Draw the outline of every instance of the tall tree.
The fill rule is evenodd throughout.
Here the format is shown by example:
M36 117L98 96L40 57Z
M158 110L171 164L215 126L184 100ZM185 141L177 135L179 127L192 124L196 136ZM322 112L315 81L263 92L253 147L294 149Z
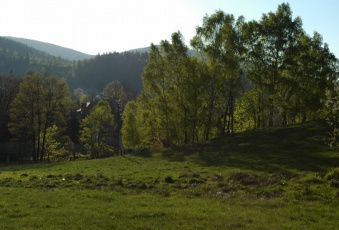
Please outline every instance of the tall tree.
M32 149L32 157L34 162L43 162L45 156L46 144L46 136L48 128L54 125L56 125L61 128L66 124L66 118L69 113L69 106L71 102L67 85L65 82L55 77L44 77L40 72L35 74L25 76L20 86L19 92L15 98L11 105L10 116L11 121L10 126L10 130L13 136L22 141L31 143Z
M73 95L75 99L76 100L79 107L81 106L82 101L85 96L84 90L80 88L77 88L73 90Z
M137 149L141 147L141 140L140 136L139 129L138 130L139 125L137 122L137 114L136 116L137 110L137 106L135 102L136 101L131 101L129 102L128 102L124 110L123 117L123 124L124 124L121 131L122 133L122 140L125 148L130 149Z
M105 87L103 91L103 97L104 99L109 101L111 107L115 118L115 122L114 127L115 125L116 146L116 152L118 153L122 145L121 144L121 131L122 121L121 114L127 101L127 95L123 87L118 80L113 80L112 82L108 83Z
M119 101L120 104L122 104L126 103L127 97L127 96L123 87L118 80L113 80L113 81L107 84L103 90L103 98L104 98L108 100L112 100Z
M10 109L10 105L19 91L19 85L21 81L21 79L12 75L0 75L0 140L3 141L8 141L10 137L10 134L8 130L8 126Z
M158 47L152 44L149 56L149 63L145 68L142 77L144 88L144 95L153 102L149 104L154 107L153 111L157 113L156 114L159 125L158 124L159 132L165 136L165 141L167 145L171 145L170 119L170 103L169 98L170 79L167 73L166 64L164 59Z
M192 130L190 119L197 119L198 114L192 111L192 103L197 101L192 101L202 87L196 70L197 63L188 55L188 47L184 44L181 32L172 33L171 41L162 41L159 48L153 45L151 47L150 58L149 62L144 71L143 76L144 91L141 98L143 102L148 105L149 110L149 114L155 118L157 128L153 137L153 141L161 142L166 146L185 144L194 140L192 137Z
M337 61L334 55L329 50L327 45L323 44L321 35L315 32L312 38L304 33L299 37L295 47L289 54L287 54L286 68L282 75L282 80L277 92L278 97L280 101L279 105L280 107L283 124L290 122L294 122L298 120L304 122L308 119L317 119L321 118L323 108L323 104L321 102L325 97L325 89L333 86L337 69L336 65Z
M267 122L269 126L273 126L274 122L274 116L277 110L277 91L282 81L282 75L287 67L286 62L288 59L288 53L294 48L297 43L299 35L303 32L301 28L302 24L300 17L293 19L292 14L289 4L283 4L279 5L275 13L271 12L267 14L264 14L259 22L253 21L244 25L244 34L246 39L247 57L248 64L247 67L247 73L248 77L256 89L259 106L257 113L258 117L257 125L262 128ZM266 108L268 112L268 121L265 121L264 111Z
M113 152L112 145L113 145L112 140L112 136L114 128L114 117L111 111L111 107L107 101L100 100L98 104L92 110L89 115L82 120L80 125L81 127L81 131L80 142L84 145L88 152L93 158L97 158L102 156L106 154L109 154Z
M208 105L208 111L205 134L205 140L209 139L212 126L219 126L220 134L230 133L233 131L235 104L235 100L242 86L241 78L242 72L241 67L241 63L243 52L242 29L244 22L244 17L239 17L236 21L233 15L225 13L221 11L216 11L213 15L204 17L202 26L196 28L196 35L191 42L191 45L198 51L205 53L206 63L210 70L210 74L206 81L209 100ZM215 120L215 124L213 125L213 120Z
M138 128L133 131L132 127L126 130L131 135L134 131L138 136L129 136L125 134L125 138L130 138L131 143L139 143L143 140L149 140L149 143L161 143L168 146L184 144L209 139L216 136L234 132L236 123L238 131L253 127L258 128L278 124L292 122L302 115L302 121L313 114L321 114L322 107L319 103L324 96L324 87L329 86L336 72L336 59L329 51L327 45L323 45L319 36L307 37L301 27L302 23L299 18L292 19L292 12L288 4L281 4L275 13L264 14L261 20L245 23L243 16L235 20L234 16L217 10L213 15L204 17L202 25L196 28L196 35L191 41L191 45L195 50L197 54L196 58L187 56L187 50L180 32L173 33L171 41L162 41L159 47L152 45L148 64L144 70L142 78L144 86L144 90L125 114L125 125L137 123ZM142 130L146 130L142 135Z

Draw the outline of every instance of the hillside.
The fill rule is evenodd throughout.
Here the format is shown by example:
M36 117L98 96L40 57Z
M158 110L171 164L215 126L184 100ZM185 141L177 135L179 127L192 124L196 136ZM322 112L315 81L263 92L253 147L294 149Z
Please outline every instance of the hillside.
M79 62L73 65L72 71L72 75L68 78L68 82L71 89L77 88L79 87L85 90L87 93L96 95L102 91L107 84L114 80L118 80L123 86L130 98L135 98L142 89L142 83L141 76L144 68L147 64L148 60L148 53L130 52L119 53L115 52L96 56L92 59Z
M145 53L149 53L150 49L150 47L145 47L143 48L138 48L126 51L127 52L136 52Z
M138 48L126 51L127 52L134 52L145 53L149 53L150 51L150 47L145 47L143 48ZM189 55L194 56L195 56L195 51L191 49L189 49L188 52ZM160 48L159 44L158 47L159 48Z
M49 54L53 56L60 57L67 60L74 61L82 60L87 59L94 57L94 55L91 55L87 54L68 48L63 47L49 43L34 40L22 38L12 37L5 37L7 38L26 45L33 48Z
M92 96L100 93L107 84L114 80L119 80L124 87L130 97L134 98L142 88L141 76L144 68L148 60L148 54L139 52L109 53L95 56L93 58L75 62L68 61L59 57L53 56L45 52L36 49L16 41L2 37L0 37L0 73L7 74L11 72L15 75L20 77L25 75L29 71L41 71L48 75L52 75L66 79L71 91L76 88L83 88L87 94Z
M188 157L193 157L194 161L202 165L209 166L214 166L238 169L241 170L249 170L262 173L281 173L287 175L293 175L310 172L324 173L334 167L339 167L339 153L332 152L326 144L324 140L329 130L325 121L309 122L309 123L270 128L264 128L214 139L206 143L183 148L178 148L163 155L168 159L175 161L180 161Z
M172 149L152 154L138 153L104 159L49 164L0 166L0 191L3 195L0 201L1 223L5 228L50 229L81 228L102 229L202 229L335 229L339 223L338 195L339 179L339 154L328 148L323 141L327 128L324 122L314 122L301 125L256 130L212 140L207 143ZM13 220L20 217L20 221Z
M68 74L71 64L71 62L65 60L59 57L56 57L49 54L33 48L19 42L14 41L0 36L0 73L4 73L7 74L11 72L15 75L19 76L23 76L29 71L42 71L50 75L55 75L61 77L65 76Z

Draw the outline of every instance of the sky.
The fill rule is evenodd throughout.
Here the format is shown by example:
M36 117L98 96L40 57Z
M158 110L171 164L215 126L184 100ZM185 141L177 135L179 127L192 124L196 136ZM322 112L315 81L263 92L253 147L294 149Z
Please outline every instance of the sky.
M148 47L151 43L159 44L161 40L169 40L173 32L180 31L183 35L187 44L195 34L195 28L202 24L203 16L212 14L217 10L221 10L236 17L243 15L246 21L255 20L260 20L263 13L275 12L280 3L289 3L292 10L294 18L298 16L302 19L304 31L313 36L314 30L323 36L323 41L327 43L331 52L339 59L339 0L230 0L1 0L0 26L0 36L9 36L25 38L51 43L93 55L111 52L120 52L137 48Z

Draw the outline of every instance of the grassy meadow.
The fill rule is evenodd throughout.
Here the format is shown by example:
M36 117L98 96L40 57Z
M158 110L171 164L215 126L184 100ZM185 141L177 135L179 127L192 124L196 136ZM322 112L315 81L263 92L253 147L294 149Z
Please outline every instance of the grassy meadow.
M226 229L337 229L339 225L339 153L328 148L324 143L324 136L326 132L326 126L322 121L300 125L262 129L224 137L212 140L206 143L179 148L174 148L151 154L128 154L105 159L45 164L7 165L0 165L0 229Z

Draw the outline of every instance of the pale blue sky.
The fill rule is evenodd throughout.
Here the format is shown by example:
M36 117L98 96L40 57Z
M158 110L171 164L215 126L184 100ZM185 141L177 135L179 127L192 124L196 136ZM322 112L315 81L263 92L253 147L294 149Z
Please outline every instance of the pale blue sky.
M324 42L328 43L331 51L339 58L339 30L338 26L339 20L339 0L292 0L288 1L272 0L1 0L1 10L0 19L1 25L0 36L13 36L33 39L56 44L91 54L105 53L115 51L122 51L149 46L151 42L157 44L163 39L169 39L173 32L180 30L184 36L187 44L195 33L195 27L201 24L203 16L213 14L216 10L220 9L237 17L243 15L247 21L260 19L263 13L275 12L279 3L286 2L290 4L294 17L300 16L303 22L303 27L308 34L312 35L315 30L323 36Z

